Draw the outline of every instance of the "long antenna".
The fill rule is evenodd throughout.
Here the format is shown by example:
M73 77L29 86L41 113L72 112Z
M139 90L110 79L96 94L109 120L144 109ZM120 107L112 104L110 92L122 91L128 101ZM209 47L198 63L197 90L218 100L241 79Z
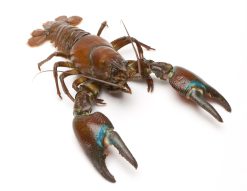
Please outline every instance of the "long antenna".
M123 21L122 19L121 21L123 25L130 40L136 56L137 57L138 71L139 75L141 75L141 69L140 58L136 49L133 42L132 38L131 38L127 29Z
M102 80L92 77L89 76L82 73L81 73L77 75L80 75L86 78L102 83L112 86L117 87L124 90L129 91L129 88L125 87L126 86L121 86L113 83ZM53 72L53 70L43 70L45 71L41 71L34 76L33 79L34 80L39 74L47 72ZM66 73L66 71L58 71L56 72L61 72Z

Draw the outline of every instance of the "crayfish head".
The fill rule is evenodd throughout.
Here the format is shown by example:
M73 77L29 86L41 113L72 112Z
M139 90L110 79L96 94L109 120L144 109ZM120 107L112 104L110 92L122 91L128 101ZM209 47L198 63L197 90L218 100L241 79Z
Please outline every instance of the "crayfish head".
M131 93L131 90L128 85L127 82L129 78L128 72L127 69L127 61L123 60L124 59L120 59L118 60L114 60L111 64L111 74L110 79L111 83L113 83L117 85L116 87L111 87L109 90L112 92L121 92Z
M112 91L110 92L117 92L121 91L127 93L131 93L131 90L127 83L128 77L128 75L127 70L121 70L114 67L112 69L111 82L117 85L116 87L112 87L110 90Z
M127 66L128 62L116 51L109 45L109 46L105 45L107 46L101 46L97 48L97 46L91 53L91 63L93 63L93 66L90 70L91 73L93 73L93 77L97 79L105 81L101 84L106 87L109 91L114 93L123 91L129 93L130 93L130 90L127 84L127 80L129 79L127 68Z

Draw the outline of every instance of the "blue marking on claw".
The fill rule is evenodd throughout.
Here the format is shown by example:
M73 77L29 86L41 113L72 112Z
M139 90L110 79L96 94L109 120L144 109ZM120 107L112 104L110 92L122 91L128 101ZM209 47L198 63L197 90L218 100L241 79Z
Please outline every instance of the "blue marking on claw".
M206 87L203 83L196 80L194 80L190 82L185 88L186 92L187 91L194 87L201 88L204 90L206 90Z
M106 132L108 128L109 127L105 124L104 124L102 125L101 125L99 130L96 136L96 141L99 146L103 148L103 140L105 136Z

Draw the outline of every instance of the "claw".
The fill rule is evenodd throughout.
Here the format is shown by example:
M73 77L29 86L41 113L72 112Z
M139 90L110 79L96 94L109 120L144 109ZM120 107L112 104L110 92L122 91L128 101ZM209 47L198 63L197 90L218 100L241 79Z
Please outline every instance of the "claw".
M209 86L208 87L208 97L212 99L213 100L214 100L223 107L229 112L231 112L231 107L225 98L218 92L213 87Z
M203 93L202 92L195 89L192 89L190 93L189 94L189 98L193 101L199 105L204 109L207 111L220 122L224 122L223 121L221 117L218 113L213 107L213 106L206 101L203 96Z
M224 122L223 121L221 117L211 104L208 103L205 99L205 97L214 100L214 101L222 106L229 112L231 111L231 108L229 104L223 96L212 87L209 85L196 75L189 71L181 67L174 67L173 70L169 76L169 81L172 87L178 91L181 95L185 96L189 99L193 101L203 108L203 109L207 111L215 118L220 122Z
M109 145L114 145L122 156L128 161L137 169L137 163L135 159L125 144L122 140L118 133L113 130L114 128L112 124L108 118L100 112L96 112L88 115L79 115L75 116L73 123L74 130L84 149L90 159L95 167L102 176L111 182L115 182L115 178L109 171L106 166L105 162L106 154L106 150Z
M112 130L108 131L106 133L105 141L110 145L114 145L115 147L124 158L132 165L136 168L138 167L137 161L135 159L125 144L121 138L118 133Z

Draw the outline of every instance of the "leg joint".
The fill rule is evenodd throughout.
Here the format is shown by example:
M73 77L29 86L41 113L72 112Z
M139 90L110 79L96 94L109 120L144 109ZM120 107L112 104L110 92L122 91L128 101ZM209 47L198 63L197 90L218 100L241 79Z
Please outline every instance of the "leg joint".
M97 99L98 91L96 94L86 86L82 85L79 88L79 90L76 95L75 97L74 108L74 115L86 115L90 113L91 113L93 105L96 103Z

